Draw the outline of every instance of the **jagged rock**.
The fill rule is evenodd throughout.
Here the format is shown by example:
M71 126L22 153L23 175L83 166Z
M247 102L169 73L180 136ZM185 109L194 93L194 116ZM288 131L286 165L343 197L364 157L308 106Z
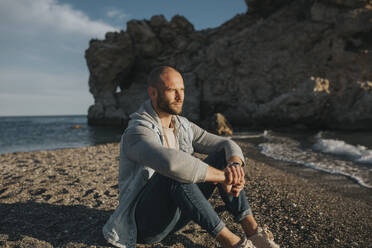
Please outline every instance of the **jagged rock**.
M249 9L249 13L257 13L261 16L266 18L276 11L280 8L287 5L294 0L245 0L246 3Z
M93 95L95 97L108 93L114 93L117 87L123 84L120 79L124 79L128 77L132 71L135 57L134 57L132 41L127 33L113 33L111 32L106 35L105 41L93 40L90 42L90 46L86 51L85 55L90 75L89 81L90 91Z
M154 33L151 28L146 21L142 21L132 20L127 23L127 32L134 42L134 47L135 51L139 53L139 56L146 57L152 57L157 56L161 49L161 44L157 37Z
M209 131L216 134L226 136L232 136L233 134L233 130L230 124L224 116L220 113L215 113L209 118L205 120L204 121L203 126Z
M90 73L89 85L96 102L89 110L88 117L91 123L113 123L112 119L124 124L130 113L136 110L141 102L146 99L146 76L153 67L161 65L170 65L179 70L184 77L186 96L183 115L198 123L215 113L221 113L234 125L256 128L267 128L287 126L306 126L311 128L358 129L372 129L372 92L370 83L372 82L372 0L321 0L317 1L305 0L298 1L290 0L246 0L249 12L237 16L217 28L198 31L183 16L175 16L169 22L162 15L154 16L149 20L129 21L127 32L108 33L104 41L92 40L86 54L87 63Z

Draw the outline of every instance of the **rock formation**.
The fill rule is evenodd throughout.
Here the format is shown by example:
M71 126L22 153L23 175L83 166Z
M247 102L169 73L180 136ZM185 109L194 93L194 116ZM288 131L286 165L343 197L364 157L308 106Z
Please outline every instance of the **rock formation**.
M96 103L90 107L88 113L89 124L125 125L129 114L135 111L146 96L146 76L152 68L159 65L170 65L179 70L184 78L186 93L184 115L198 123L217 112L221 113L234 125L256 128L268 128L289 126L356 130L372 128L372 0L299 0L245 0L249 7L247 13L238 15L218 28L196 31L191 23L182 16L175 16L168 22L162 15L154 16L149 20L133 20L128 23L126 32L107 33L104 40L91 40L90 45L86 52L86 59L90 73L89 86Z
M201 124L205 129L212 133L225 136L232 136L233 134L233 130L230 124L224 116L220 113L215 113L210 117L205 119Z

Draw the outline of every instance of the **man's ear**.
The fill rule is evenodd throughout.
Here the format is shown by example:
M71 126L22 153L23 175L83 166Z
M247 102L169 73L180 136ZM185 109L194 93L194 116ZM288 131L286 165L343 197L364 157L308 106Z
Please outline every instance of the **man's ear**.
M151 99L156 98L158 93L156 88L151 86L149 86L148 89L148 93Z

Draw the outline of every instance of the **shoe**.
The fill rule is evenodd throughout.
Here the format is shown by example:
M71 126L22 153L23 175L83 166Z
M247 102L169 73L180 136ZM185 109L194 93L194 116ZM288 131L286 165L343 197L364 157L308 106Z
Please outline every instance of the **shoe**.
M235 248L255 248L257 247L253 245L252 242L245 237L241 239L238 244L233 247Z
M255 247L260 248L279 248L280 246L275 243L274 240L273 234L265 227L265 228L258 227L257 232L257 233L253 235L248 238L253 243Z

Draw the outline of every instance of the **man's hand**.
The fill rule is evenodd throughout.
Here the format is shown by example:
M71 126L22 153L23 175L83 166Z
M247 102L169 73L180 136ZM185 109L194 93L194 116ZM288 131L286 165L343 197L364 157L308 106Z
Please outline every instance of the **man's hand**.
M221 185L224 191L229 194L233 194L232 189L232 185L230 184L221 183Z
M230 165L225 168L224 173L225 171L225 181L221 184L223 188L228 194L232 194L233 196L238 197L240 193L240 192L244 187L245 181L245 177L244 179L245 174L243 168L240 166L232 166Z
M244 189L245 181L244 176L242 180L239 184L233 185L231 189L231 193L234 197L238 197L241 191L242 190Z
M228 185L232 184L233 185L240 183L242 177L243 179L245 174L243 168L240 166L236 166L228 165L224 170L225 175L225 179L224 183Z
M220 183L222 187L227 193L232 195L238 197L241 191L244 187L245 181L245 172L241 166L242 162L238 156L232 156L228 161L229 163L236 162L240 164L239 166L232 165L228 165L223 171L210 166L207 167L207 174L205 180L207 182L212 182L215 184Z

